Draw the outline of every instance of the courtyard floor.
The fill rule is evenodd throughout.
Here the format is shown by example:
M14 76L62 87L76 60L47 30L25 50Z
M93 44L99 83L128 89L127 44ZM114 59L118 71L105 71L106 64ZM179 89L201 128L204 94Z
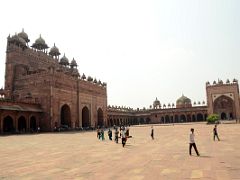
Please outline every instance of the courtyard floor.
M204 123L196 123L192 124L161 125L155 125L155 140L151 140L150 135L151 126L134 126L130 127L130 135L134 136L128 140L125 148L122 148L121 143L117 144L107 139L107 132L105 132L106 141L99 141L96 136L96 132L41 133L34 135L22 135L0 136L0 179L66 179L127 179L135 180L146 179L150 180L157 179L178 180L187 179L240 179L240 124L219 124L218 130L221 141L213 141L212 133L213 125L207 125ZM193 150L193 156L188 156L188 145L190 128L195 128L195 138L198 149L201 155L200 157L196 156Z

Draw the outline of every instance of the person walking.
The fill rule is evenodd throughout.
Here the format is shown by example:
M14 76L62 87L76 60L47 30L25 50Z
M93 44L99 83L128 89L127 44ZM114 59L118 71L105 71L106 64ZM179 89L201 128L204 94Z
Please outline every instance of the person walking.
M119 132L117 127L116 126L115 133L115 142L118 143L118 136Z
M197 155L197 156L201 156L200 155L197 149L194 138L195 137L194 133L194 129L192 127L190 131L191 131L189 138L190 136L189 150L189 154L191 157L192 153L191 152L192 148L193 146L195 151Z
M99 128L97 128L97 137L100 141L101 135L101 133Z
M126 143L126 129L124 127L122 130L122 146L124 147Z
M109 140L113 141L112 140L112 130L109 128L108 132Z
M154 139L154 130L152 125L151 127L151 137L153 141Z
M40 126L38 126L37 131L37 133L40 133Z
M104 129L101 129L101 137L102 141L105 140L104 135Z
M215 138L216 136L219 142L220 140L218 136L217 126L216 123L213 129L213 139L215 142Z

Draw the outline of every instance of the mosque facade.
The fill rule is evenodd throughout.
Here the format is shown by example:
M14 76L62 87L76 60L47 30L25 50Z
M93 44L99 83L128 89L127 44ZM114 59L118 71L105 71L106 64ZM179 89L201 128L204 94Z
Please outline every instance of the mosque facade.
M4 88L0 89L0 133L28 132L35 131L39 126L42 131L52 131L61 126L73 129L103 126L109 127L114 125L129 124L164 123L175 123L188 122L205 121L208 115L214 113L218 114L223 119L240 119L240 109L238 81L235 78L231 83L228 79L225 84L222 80L214 81L212 85L207 81L206 86L207 102L193 102L187 97L183 95L175 103L163 104L156 98L153 103L149 108L137 109L107 105L107 84L84 74L80 75L78 70L76 60L73 58L70 62L65 54L61 56L61 54L55 43L48 53L49 46L41 36L30 46L30 41L26 33L23 31L12 36L8 35L7 42L5 68L5 83Z

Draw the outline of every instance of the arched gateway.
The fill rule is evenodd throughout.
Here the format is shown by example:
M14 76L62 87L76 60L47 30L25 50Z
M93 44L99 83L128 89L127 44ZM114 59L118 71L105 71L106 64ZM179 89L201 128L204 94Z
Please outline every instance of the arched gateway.
M27 125L26 124L26 120L24 116L20 116L22 117L19 117L18 122L18 131L21 132L26 132Z
M236 117L235 115L234 102L231 98L224 95L223 95L219 97L214 101L214 105L213 108L214 106L213 112L217 114L222 118L220 119L232 119Z
M36 131L37 129L37 124L36 119L33 115L30 119L30 130L32 131Z
M10 116L6 116L3 120L3 132L13 132L14 130L13 120Z
M85 106L82 110L82 127L90 127L91 125L90 124L90 120L89 109Z
M62 106L61 109L61 125L68 125L66 126L71 127L71 118L70 107L66 104Z
M105 125L104 124L103 112L101 108L99 108L97 112L98 116L97 122L97 126L101 127Z

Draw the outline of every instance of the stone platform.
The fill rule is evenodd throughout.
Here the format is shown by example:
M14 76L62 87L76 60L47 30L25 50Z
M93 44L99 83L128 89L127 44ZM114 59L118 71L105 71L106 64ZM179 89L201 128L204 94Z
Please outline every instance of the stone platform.
M221 124L218 126L219 136L221 141L213 141L212 133L213 125L208 125L201 123L195 123L195 124L159 125L154 126L155 132L155 140L151 140L150 135L150 126L140 126L130 127L130 134L133 138L128 139L125 149L119 144L107 140L107 132L105 132L106 141L99 141L96 136L96 132L87 132L47 133L32 135L22 135L0 136L0 179L72 179L120 179L133 180L148 179L146 180L161 179L171 180L178 179L221 179L225 180L230 179L240 179L240 124ZM201 156L198 158L193 150L193 156L188 156L188 141L190 128L195 128L195 138L197 146Z

